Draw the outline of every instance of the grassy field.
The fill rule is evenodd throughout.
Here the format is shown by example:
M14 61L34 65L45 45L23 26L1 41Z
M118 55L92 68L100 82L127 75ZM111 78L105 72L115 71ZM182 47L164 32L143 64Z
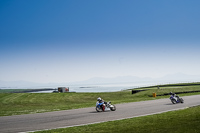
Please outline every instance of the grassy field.
M200 131L200 125L199 127L200 121L200 106L189 108L183 110L173 111L160 114L152 115L121 120L107 122L96 124L94 124L83 126L74 127L57 129L37 132L35 133L66 133L70 132L77 133L125 133L199 133Z
M153 94L151 93L164 94L162 93L176 92L185 91L200 90L200 85L195 84L193 85L189 84L189 86L185 85L164 86L160 86L160 90L159 88L158 90L156 86L149 88L148 88L150 90L140 92L132 95L131 90L122 91L118 92L96 93L0 93L0 116L18 115L23 114L37 113L64 110L74 109L88 107L94 107L96 102L97 97L101 97L105 100L108 101L112 101L113 104L122 103L134 102L141 101L158 99L163 98L167 98L170 96L161 96L154 98L155 97L150 97L148 96ZM192 93L180 94L180 96L191 95L195 95L200 94L200 92L198 93ZM147 89L147 88L139 88L142 89Z

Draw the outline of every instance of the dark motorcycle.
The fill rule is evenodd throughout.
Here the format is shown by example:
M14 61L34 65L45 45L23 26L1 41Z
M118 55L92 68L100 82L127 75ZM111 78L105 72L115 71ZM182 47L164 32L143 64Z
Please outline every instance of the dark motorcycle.
M170 99L173 104L180 103L184 103L184 100L178 96L175 96L171 95Z

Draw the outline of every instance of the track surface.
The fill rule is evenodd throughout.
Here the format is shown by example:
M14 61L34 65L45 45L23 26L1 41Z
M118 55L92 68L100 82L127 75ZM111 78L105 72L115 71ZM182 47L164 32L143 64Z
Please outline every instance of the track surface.
M182 97L184 100L184 104L172 104L169 98L165 99L154 100L148 101L137 102L121 104L116 104L117 111L116 109L116 111L96 112L95 107L79 109L62 111L51 112L34 114L21 115L9 116L0 117L0 132L3 133L11 133L32 131L50 129L58 128L63 127L68 127L72 126L83 125L91 123L95 123L109 121L122 119L136 117L141 116L158 113L164 112L168 111L181 109L198 105L200 105L200 95L196 95L192 96L188 96Z

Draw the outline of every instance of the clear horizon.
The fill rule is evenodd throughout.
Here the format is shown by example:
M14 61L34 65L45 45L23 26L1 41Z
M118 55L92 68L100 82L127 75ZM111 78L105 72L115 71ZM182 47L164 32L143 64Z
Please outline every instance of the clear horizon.
M200 47L200 19L199 15L200 11L199 5L200 1L175 1L171 0L167 1L150 1L146 0L142 1L121 1L117 0L105 1L96 1L88 0L87 2L79 0L78 1L52 0L41 0L29 1L23 0L19 1L13 0L0 0L0 59L1 64L0 69L0 80L5 81L16 81L20 80L43 83L54 82L56 83L81 81L96 77L110 78L114 77L131 75L131 76L156 78L171 74L180 73L191 75L200 75L200 63L199 61L200 55L199 51Z

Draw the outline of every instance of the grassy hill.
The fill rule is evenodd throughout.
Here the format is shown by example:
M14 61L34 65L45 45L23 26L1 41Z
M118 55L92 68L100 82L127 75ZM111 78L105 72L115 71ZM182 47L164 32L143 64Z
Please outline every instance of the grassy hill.
M112 101L113 104L122 103L141 101L158 99L162 98L166 98L170 96L159 96L155 98L154 97L150 97L154 92L158 94L168 93L172 91L173 92L187 91L190 90L190 91L195 90L200 90L200 85L194 84L189 84L188 87L185 83L184 85L179 84L163 86L160 86L159 89L155 86L146 88L138 88L141 89L148 89L148 90L136 93L137 94L131 94L132 90L128 90L116 92L94 93L0 93L0 116L16 115L34 113L48 112L52 111L65 110L81 108L88 107L94 107L95 105L96 100L98 97L102 97L105 101ZM180 96L189 95L193 95L200 94L200 92L198 93L192 93L180 94Z

